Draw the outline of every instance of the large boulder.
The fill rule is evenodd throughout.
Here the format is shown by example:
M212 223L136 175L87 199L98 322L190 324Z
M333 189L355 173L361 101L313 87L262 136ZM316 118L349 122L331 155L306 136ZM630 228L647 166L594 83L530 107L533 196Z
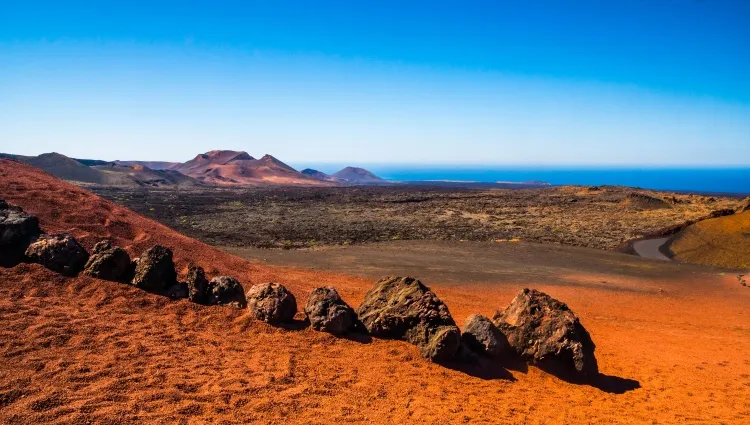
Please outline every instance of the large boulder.
M310 295L304 308L304 312L309 321L312 328L316 330L330 333L336 335L341 335L346 333L353 329L356 323L356 315L353 309L343 301L336 290L330 287L321 287L313 290Z
M490 319L482 315L476 314L468 317L461 332L462 341L470 348L479 353L484 353L490 356L499 357L506 353L510 353L510 347L506 338L500 330L494 325Z
M372 336L405 340L419 347L423 356L432 360L440 362L452 359L460 346L460 333L447 307L437 296L418 280L410 277L387 277L377 282L368 292L358 310L358 318Z
M113 247L109 240L105 240L96 244L90 257L83 270L83 274L89 276L105 280L120 282L128 280L128 276L131 263L130 257L126 251L119 247Z
M26 251L26 256L30 261L38 263L53 271L60 273L66 276L75 276L82 270L88 260L89 256L85 249L71 236L66 234L60 234L56 235L42 235L34 242L30 244Z
M0 266L7 267L11 267L21 262L24 258L25 252L29 245L41 232L39 226L39 222L37 218L24 212L20 207L11 206L3 200L0 200Z
M247 292L246 296L248 309L255 318L270 323L287 323L292 321L296 313L297 309L296 299L293 294L286 289L283 285L276 283L264 283L252 286Z
M226 276L220 276L212 279L208 284L206 301L208 305L230 305L237 308L244 308L246 305L244 289L237 279Z
M140 257L136 263L132 284L142 289L153 292L163 292L177 283L172 251L164 246L159 245L155 245L144 252Z
M556 367L561 366L584 376L593 376L598 374L598 365L594 355L595 345L586 329L581 325L576 315L563 303L542 292L532 289L522 289L506 309L495 314L492 321L500 329L516 352L534 363L552 364Z
M194 264L191 264L188 270L186 282L188 293L187 298L191 301L200 304L206 304L208 296L208 280L206 279L204 269Z

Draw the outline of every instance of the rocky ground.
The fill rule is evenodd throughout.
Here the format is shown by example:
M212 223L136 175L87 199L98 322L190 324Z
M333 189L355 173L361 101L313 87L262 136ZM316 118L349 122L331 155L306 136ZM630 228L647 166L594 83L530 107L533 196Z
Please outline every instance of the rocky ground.
M750 387L750 342L746 313L750 304L750 292L736 278L709 268L656 261L591 249L524 243L445 243L445 254L456 257L462 245L489 246L504 263L490 277L470 252L459 258L475 273L445 273L428 265L437 261L431 251L412 252L410 269L448 306L457 326L465 328L473 314L490 317L513 301L522 288L532 287L566 303L595 341L599 373L595 380L572 382L534 365L479 358L475 364L430 362L422 358L420 348L403 341L373 337L337 337L305 326L300 305L292 326L273 326L256 319L252 311L173 300L126 284L84 276L66 277L37 264L22 264L0 270L0 424L261 423L476 424L613 423L743 423L750 413L747 394ZM105 237L135 258L156 243L172 248L178 278L189 275L192 261L205 268L206 278L229 274L246 286L275 281L303 299L317 286L334 286L344 302L361 310L375 279L325 271L273 266L231 256L32 168L0 162L0 197L37 217L45 233L68 233L90 251ZM315 250L265 251L302 257ZM350 258L349 267L358 266L359 258ZM325 249L345 251L353 248L331 247Z
M393 240L458 240L481 241L512 240L563 244L613 250L626 240L703 217L715 211L737 208L739 199L645 191L618 187L555 187L540 189L476 189L401 187L304 188L291 187L244 190L120 190L108 188L92 188L97 194L141 213L185 234L213 245L242 247L289 248L355 244Z

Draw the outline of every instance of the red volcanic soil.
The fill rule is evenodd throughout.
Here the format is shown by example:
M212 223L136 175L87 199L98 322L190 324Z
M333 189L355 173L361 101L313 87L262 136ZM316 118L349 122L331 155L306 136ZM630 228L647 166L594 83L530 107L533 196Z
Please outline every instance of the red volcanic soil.
M562 423L744 423L750 414L750 290L737 285L735 277L693 272L659 280L608 274L573 274L542 281L523 279L458 285L427 282L448 305L459 324L471 313L491 314L524 286L533 286L567 302L578 313L596 343L601 377L586 384L569 383L533 367L484 361L474 366L432 364L420 357L416 348L402 342L357 337L337 338L299 326L276 328L249 319L242 311L224 307L206 307L149 294L130 286L83 277L64 278L37 265L21 265L0 271L0 424L250 423L383 423L500 423L523 424ZM309 290L318 285L335 285L346 300L357 306L372 281L339 274L260 265L223 253L26 165L0 159L0 197L36 215L47 232L69 231L90 248L99 238L112 237L134 256L157 242L173 248L180 273L190 260L200 263L210 275L225 274L239 278L244 286L270 280L281 282L296 294L301 308ZM644 261L645 268L659 265Z

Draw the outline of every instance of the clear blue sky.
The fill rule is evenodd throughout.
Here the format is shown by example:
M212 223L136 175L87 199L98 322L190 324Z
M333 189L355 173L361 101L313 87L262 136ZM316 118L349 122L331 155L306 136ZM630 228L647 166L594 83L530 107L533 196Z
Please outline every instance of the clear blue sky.
M245 150L256 156L269 153L291 163L617 164L750 164L750 0L713 0L405 1L134 1L62 1L0 0L0 152L31 154L54 151L77 157L105 159L186 160L201 152L219 148Z

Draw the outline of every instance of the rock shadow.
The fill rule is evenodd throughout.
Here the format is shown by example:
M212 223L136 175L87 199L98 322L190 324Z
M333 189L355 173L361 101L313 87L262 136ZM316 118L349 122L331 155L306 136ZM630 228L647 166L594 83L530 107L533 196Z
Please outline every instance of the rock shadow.
M541 370L554 376L566 382L577 385L587 385L608 393L615 394L623 394L630 391L641 388L640 382L634 379L624 378L608 375L601 373L591 376L582 376L578 374L569 366L552 360L540 362L535 365Z
M503 367L508 370L519 372L524 374L528 373L528 364L522 357L513 353L511 354L506 354L502 357L496 361Z
M308 320L294 319L292 321L285 323L267 323L270 325L279 328L292 331L300 331L310 326Z
M373 339L369 334L356 331L353 331L346 334L336 337L363 344L368 344L372 343Z
M497 359L485 356L475 356L470 360L459 358L446 362L439 363L441 366L464 373L471 376L485 380L497 380L516 381L516 379L510 371L504 367L502 363Z

